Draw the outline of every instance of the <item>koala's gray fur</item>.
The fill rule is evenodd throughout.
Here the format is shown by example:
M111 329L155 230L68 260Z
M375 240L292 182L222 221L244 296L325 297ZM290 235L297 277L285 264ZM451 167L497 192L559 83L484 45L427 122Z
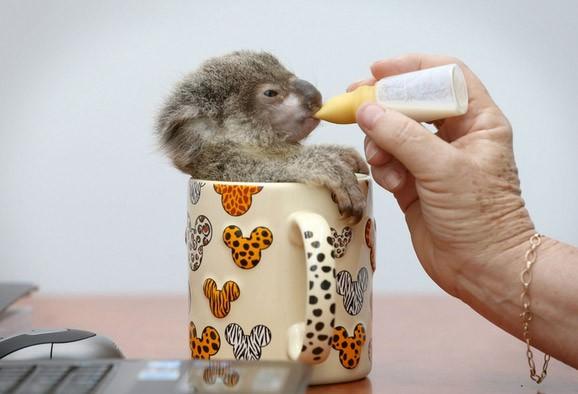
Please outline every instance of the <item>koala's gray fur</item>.
M333 145L302 146L299 142L319 124L312 116L321 106L321 95L311 84L297 78L282 66L273 55L263 52L240 51L207 60L199 69L185 77L175 88L158 117L157 130L162 146L177 168L196 179L230 181L261 182L300 182L325 186L334 193L340 212L359 220L365 205L365 198L358 187L355 172L368 173L367 165L354 149Z

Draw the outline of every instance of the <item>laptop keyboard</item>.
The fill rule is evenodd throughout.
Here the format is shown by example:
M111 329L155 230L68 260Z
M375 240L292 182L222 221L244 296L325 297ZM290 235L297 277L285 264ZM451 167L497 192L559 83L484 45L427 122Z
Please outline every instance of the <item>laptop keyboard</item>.
M79 365L75 366L63 365L24 365L0 366L0 394L39 394L43 393L66 394L73 394L93 393L99 384L112 369L112 364L92 365Z

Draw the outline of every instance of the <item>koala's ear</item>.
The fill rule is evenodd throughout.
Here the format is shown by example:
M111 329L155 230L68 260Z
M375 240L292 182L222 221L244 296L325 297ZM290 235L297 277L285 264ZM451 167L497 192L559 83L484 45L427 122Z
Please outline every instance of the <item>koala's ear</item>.
M352 279L351 275L348 271L344 270L344 271L339 272L336 277L337 288L336 289L337 294L344 296L348 290L351 286Z
M271 332L269 328L263 325L257 325L251 331L250 335L252 342L257 344L261 347L267 346L271 340Z
M235 323L231 323L225 328L225 332L224 332L226 340L231 346L235 346L241 343L244 333L242 327Z
M366 268L364 266L359 272L357 276L357 280L363 291L365 291L367 289L368 281L368 273Z
M199 111L197 107L191 106L182 106L175 110L168 108L163 109L158 119L157 126L157 131L164 143L171 141L176 135L180 128L189 121L194 119L199 115Z

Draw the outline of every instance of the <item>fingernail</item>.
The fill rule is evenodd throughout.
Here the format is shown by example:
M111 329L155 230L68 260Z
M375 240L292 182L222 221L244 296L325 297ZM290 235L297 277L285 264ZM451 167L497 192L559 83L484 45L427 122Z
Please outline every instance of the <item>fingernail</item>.
M366 145L365 148L365 152L366 160L369 162L376 155L379 150L379 149L372 140L369 140Z
M361 79L354 82L349 85L346 90L348 92L350 92L354 90L363 85L372 85L376 82L375 81L373 78L364 78L366 79Z
M355 81L348 86L346 90L346 92L349 92L355 89L362 84L366 80L364 79L360 79L356 81Z
M383 178L382 178L384 185L383 185L386 189L391 190L393 190L397 188L400 184L402 180L402 178L401 174L397 171L393 169L389 169L383 173Z
M367 128L372 129L377 121L384 113L384 109L376 104L368 104L363 106L358 110L357 115L357 121L359 125L363 128Z

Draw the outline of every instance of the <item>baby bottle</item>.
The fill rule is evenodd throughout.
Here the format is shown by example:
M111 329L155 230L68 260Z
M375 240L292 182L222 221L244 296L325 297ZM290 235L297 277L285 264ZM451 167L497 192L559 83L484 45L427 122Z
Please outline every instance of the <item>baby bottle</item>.
M468 104L468 96L466 83L463 73L457 64L450 64L407 73L384 78L378 81L372 86L361 86L353 91L334 97L323 104L322 108L315 114L316 118L339 124L356 123L356 110L364 103L373 102L398 111L419 122L429 122L436 120L464 114L467 110Z

